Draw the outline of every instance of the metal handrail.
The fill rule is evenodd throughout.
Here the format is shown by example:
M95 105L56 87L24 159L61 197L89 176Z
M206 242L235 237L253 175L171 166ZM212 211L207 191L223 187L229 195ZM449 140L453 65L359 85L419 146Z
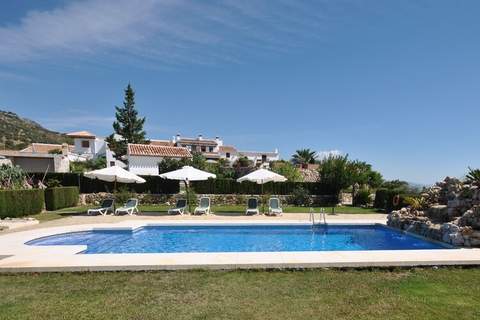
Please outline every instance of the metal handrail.
M321 208L319 214L319 218L320 224L323 219L323 224L327 225L326 220L326 216L325 209L323 208ZM313 208L314 207L310 207L309 216L309 221L312 222L312 225L315 225L315 212Z

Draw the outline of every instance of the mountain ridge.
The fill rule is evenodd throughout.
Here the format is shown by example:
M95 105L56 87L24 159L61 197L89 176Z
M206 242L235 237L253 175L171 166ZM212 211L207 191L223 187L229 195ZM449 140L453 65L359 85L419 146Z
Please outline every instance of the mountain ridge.
M32 143L53 143L51 144L71 143L71 139L67 137L64 133L60 133L46 128L37 122L27 118L22 117L12 111L2 110L0 108L0 149L20 150Z

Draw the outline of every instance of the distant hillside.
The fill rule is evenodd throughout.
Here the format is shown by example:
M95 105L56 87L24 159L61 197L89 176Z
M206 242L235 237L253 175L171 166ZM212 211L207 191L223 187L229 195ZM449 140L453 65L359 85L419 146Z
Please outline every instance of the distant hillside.
M0 110L0 149L10 149L19 150L24 148L33 142L50 143L56 143L60 144L64 142L70 142L72 141L63 134L46 129L39 124L31 120L19 117L18 115L12 112Z

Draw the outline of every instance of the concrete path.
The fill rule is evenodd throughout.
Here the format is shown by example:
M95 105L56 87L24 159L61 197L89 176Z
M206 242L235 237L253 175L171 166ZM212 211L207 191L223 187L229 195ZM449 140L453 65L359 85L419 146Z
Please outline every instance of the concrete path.
M280 223L295 224L308 224L309 214L284 214L284 217L274 217L256 216L248 217L236 215L230 216L222 215L198 216L124 216L120 217L108 216L74 216L43 223L20 230L0 233L0 272L82 271L123 270L160 270L203 268L217 269L258 268L291 268L393 266L471 265L480 265L480 249L397 250L343 251L273 252L160 253L133 254L77 254L86 249L86 246L27 246L25 242L48 235L101 228L136 228L149 224L173 225L192 224L276 224ZM377 214L368 215L358 214L342 214L335 216L327 216L327 223L349 223L362 224L385 223L385 215Z

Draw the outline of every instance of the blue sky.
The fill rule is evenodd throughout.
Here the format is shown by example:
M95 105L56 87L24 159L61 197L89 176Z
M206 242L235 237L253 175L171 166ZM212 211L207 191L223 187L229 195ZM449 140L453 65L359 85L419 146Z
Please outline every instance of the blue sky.
M150 138L168 138L179 132L185 135L221 136L226 142L242 149L269 150L278 147L283 157L288 158L297 148L310 148L318 151L337 150L370 163L388 179L398 178L418 183L431 183L447 175L462 177L468 166L480 167L480 40L479 1L382 1L329 0L317 1L287 0L200 1L180 0L88 0L76 1L54 0L5 0L0 3L0 107L33 119L52 129L64 132L87 129L101 136L111 133L114 105L121 104L124 86L130 81L136 90L139 113L147 117L147 132Z

